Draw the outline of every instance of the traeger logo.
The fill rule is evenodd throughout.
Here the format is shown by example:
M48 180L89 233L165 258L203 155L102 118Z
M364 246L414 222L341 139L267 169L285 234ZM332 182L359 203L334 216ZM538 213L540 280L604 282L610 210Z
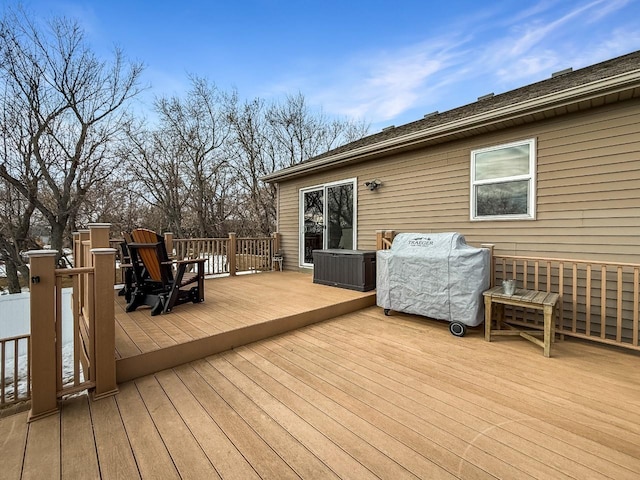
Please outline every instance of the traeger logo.
M427 237L416 237L418 238L410 239L409 242L409 246L418 247L426 247L433 246L434 242L431 238Z

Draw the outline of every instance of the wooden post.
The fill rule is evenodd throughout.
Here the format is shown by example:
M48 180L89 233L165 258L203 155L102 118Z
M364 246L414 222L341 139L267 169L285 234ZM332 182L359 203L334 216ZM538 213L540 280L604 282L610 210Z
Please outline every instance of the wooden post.
M391 245L395 236L395 231L391 230L390 231L382 230L377 230L376 233L376 250L385 250L391 247L387 245Z
M236 248L237 242L236 233L229 233L229 241L227 250L227 254L229 266L229 271L231 276L236 276Z
M495 285L495 274L494 253L494 249L495 245L493 244L481 244L481 247L489 249L490 253L490 288L494 287Z
M53 250L36 250L27 252L30 260L30 305L31 351L31 380L32 384L31 399L31 407L28 417L29 422L39 419L58 412L57 397L56 364L56 337L55 314L56 309L55 282L55 264L57 251Z
M80 263L79 265L78 260L80 257L80 251L81 247L80 242L80 233L78 232L74 232L72 233L73 243L72 247L73 261L73 266L76 268L80 266Z
M273 253L279 253L280 251L280 235L278 232L274 232L273 234L272 232L273 244Z
M89 229L78 230L78 248L77 257L74 257L74 266L78 268L91 266L91 259L86 257L86 253L85 242L89 241ZM78 298L72 301L77 302L79 312L82 312L88 301L86 280L79 283L78 294Z
M94 248L90 251L93 257L94 273L94 307L95 316L93 324L94 328L95 376L96 386L93 396L94 400L118 393L116 378L114 294L115 256L116 250L112 248Z
M74 257L74 262L76 267L83 267L90 266L89 263L90 260L85 258L85 251L83 243L84 242L89 240L89 229L83 230L78 230L79 238L79 253L77 261Z
M173 233L171 232L165 232L164 235L164 239L167 252L169 257L172 258L174 257L173 246Z
M110 248L109 240L111 223L93 223L88 225L89 231L90 249L101 248Z

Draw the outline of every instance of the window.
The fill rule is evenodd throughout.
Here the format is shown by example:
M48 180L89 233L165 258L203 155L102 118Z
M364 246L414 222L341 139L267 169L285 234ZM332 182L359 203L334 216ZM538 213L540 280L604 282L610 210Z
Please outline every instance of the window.
M471 151L471 220L479 220L535 219L535 152L536 148L534 139Z

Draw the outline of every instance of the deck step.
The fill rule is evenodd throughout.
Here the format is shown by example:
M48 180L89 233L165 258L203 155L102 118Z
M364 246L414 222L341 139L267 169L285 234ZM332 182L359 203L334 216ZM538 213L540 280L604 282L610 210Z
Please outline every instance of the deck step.
M241 346L271 337L315 323L330 319L375 305L376 301L376 295L373 291L362 296L326 306L249 325L214 335L167 347L116 360L116 372L117 382L121 383L183 364Z

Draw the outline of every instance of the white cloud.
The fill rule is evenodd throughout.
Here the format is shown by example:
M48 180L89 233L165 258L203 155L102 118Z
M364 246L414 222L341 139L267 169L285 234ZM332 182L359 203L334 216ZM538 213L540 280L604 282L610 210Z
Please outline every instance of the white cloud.
M361 52L341 60L332 59L319 67L281 85L282 91L298 90L306 93L311 104L322 105L327 113L364 118L375 123L390 123L409 111L441 110L461 105L491 91L498 93L549 77L552 72L569 67L580 68L639 48L640 36L631 17L628 25L612 26L608 24L610 16L629 4L629 0L597 0L576 5L556 0L544 0L518 12L493 10L479 21L477 17L461 18L456 22L456 28L447 31L463 32L432 36L419 43L394 50Z
M328 81L325 88L316 89L312 100L323 104L328 111L342 115L364 118L374 118L378 121L383 121L393 118L420 103L424 103L434 85L442 85L442 75L453 65L459 62L458 57L462 54L454 49L465 42L459 39L435 39L396 51L389 51L373 53L367 52L359 58L352 58L341 68L337 82Z

